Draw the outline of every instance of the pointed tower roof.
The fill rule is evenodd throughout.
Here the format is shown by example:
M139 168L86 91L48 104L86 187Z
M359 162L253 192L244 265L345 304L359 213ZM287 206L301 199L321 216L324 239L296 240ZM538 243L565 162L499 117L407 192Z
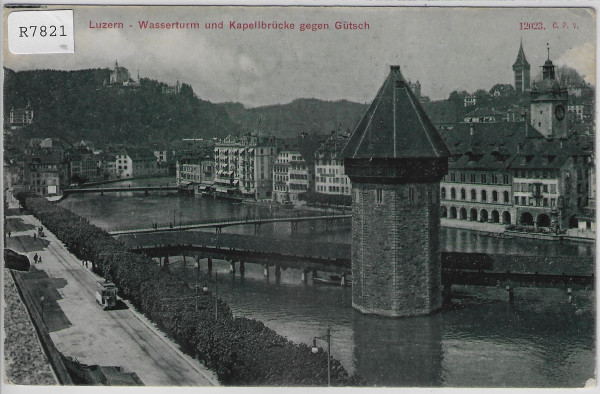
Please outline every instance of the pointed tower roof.
M414 159L439 158L448 157L450 154L442 139L411 90L401 73L399 66L391 66L390 72L384 83L343 149L341 153L342 157L353 159Z
M525 68L529 68L531 66L530 65L527 61L525 56L523 46L522 40L521 38L520 46L517 58L514 64L513 63L513 68L516 67L521 66Z

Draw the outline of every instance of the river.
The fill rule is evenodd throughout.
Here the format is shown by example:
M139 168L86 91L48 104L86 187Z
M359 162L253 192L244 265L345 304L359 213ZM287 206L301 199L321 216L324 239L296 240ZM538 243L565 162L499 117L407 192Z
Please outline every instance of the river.
M516 288L514 305L508 303L506 289L455 286L453 303L441 312L427 317L392 319L362 315L351 308L351 289L334 286L321 286L300 282L301 271L290 269L282 271L280 278L264 276L262 266L247 263L244 277L229 274L229 262L215 261L211 277L204 266L198 271L175 258L170 260L172 268L184 278L214 286L214 271L218 273L219 294L230 306L234 314L259 320L292 341L311 344L313 337L322 335L331 326L332 354L351 372L358 372L373 386L478 387L582 387L595 371L595 291L575 290L572 304L568 302L565 290L556 289ZM223 200L162 192L146 196L141 193L127 193L72 195L59 204L89 218L91 222L106 229L118 227L230 217L239 217L271 214L273 209L267 205L241 204ZM595 252L594 245L486 237L468 230L442 228L441 237L442 249L448 251L477 252L530 255L591 257ZM349 243L350 229L349 224L337 224L327 232L324 224L300 223L299 233L292 235L307 240ZM292 236L289 223L262 225L261 236L278 239ZM222 232L254 234L254 226L224 228ZM149 181L129 181L148 185Z

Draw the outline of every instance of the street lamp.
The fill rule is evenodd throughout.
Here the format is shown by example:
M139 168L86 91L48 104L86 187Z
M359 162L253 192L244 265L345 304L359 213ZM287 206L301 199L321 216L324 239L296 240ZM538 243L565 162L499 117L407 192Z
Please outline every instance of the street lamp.
M41 308L41 314L42 320L45 324L44 317L44 296L42 296L44 295L40 296Z
M327 357L328 379L328 386L331 386L331 368L330 364L331 342L330 328L327 328L325 337L314 337L313 340L312 353L314 354L318 353L318 348L316 344L316 339L328 341L327 342Z
M216 270L215 271L215 321L219 320L218 319L218 274Z

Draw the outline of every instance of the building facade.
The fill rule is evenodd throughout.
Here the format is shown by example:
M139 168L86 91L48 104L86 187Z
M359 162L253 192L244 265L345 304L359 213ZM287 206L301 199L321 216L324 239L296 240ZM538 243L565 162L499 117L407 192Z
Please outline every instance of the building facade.
M460 123L451 131L442 135L452 154L448 164L448 173L441 182L440 197L441 202L440 213L442 218L459 221L465 221L503 225L514 224L516 212L512 203L513 189L512 174L508 167L512 154L525 139L528 131L541 137L535 130L527 130L525 122L504 122L500 123L468 124Z
M11 129L17 129L29 124L33 123L34 110L28 104L25 108L15 109L16 108L11 108L9 116L9 120Z
M214 180L217 193L238 194L245 197L251 197L257 199L271 198L272 192L272 168L277 156L277 148L274 138L248 135L244 136L229 136L215 143L214 154Z
M330 138L322 144L315 154L315 191L318 193L332 195L351 195L351 184L350 179L345 173L343 158L339 156L342 148L345 141L334 138Z

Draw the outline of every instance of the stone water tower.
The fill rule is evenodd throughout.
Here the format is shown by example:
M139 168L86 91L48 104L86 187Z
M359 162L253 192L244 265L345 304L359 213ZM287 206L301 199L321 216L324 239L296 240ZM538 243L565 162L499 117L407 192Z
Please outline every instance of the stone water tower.
M402 75L399 66L391 66L391 71L342 151L346 173L351 179L353 192L352 233L352 306L361 312L396 317L428 314L441 307L441 264L439 231L440 223L440 180L447 172L449 151Z

